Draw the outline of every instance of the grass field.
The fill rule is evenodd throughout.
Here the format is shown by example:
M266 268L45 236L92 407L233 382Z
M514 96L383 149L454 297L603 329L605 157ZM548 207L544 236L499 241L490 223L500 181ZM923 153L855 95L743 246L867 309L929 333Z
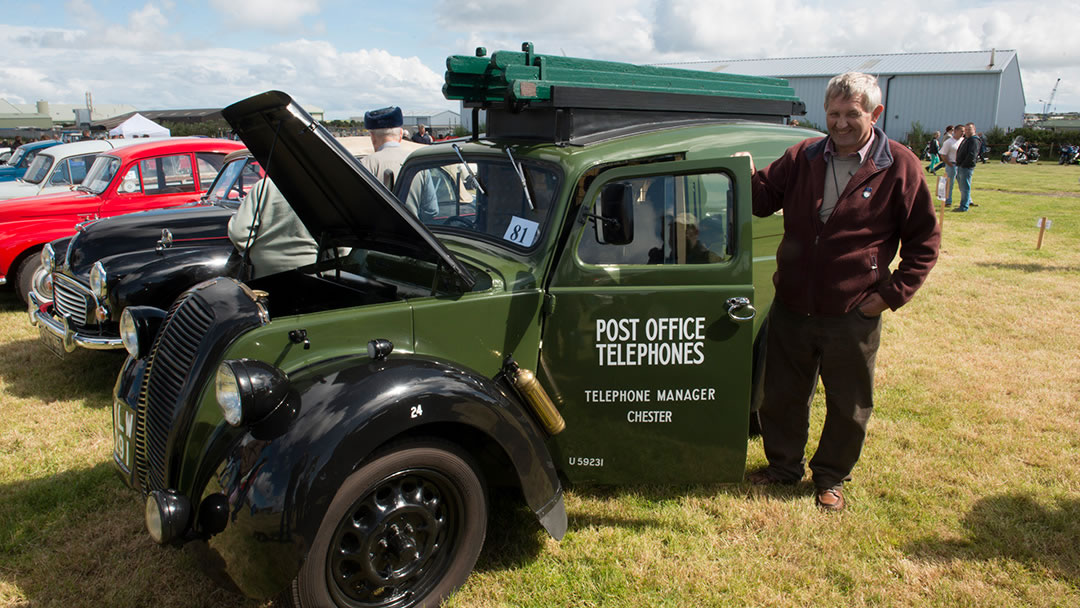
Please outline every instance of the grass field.
M494 516L476 571L449 603L453 606L943 606L1080 606L1080 213L1080 168L1008 165L979 165L974 174L976 207L970 213L946 213L940 261L915 299L897 313L887 313L877 371L877 404L864 454L846 491L850 507L842 514L824 514L814 507L811 486L759 490L746 484L691 487L571 488L566 495L571 529L560 544L546 537L529 513L519 509ZM118 481L111 468L110 390L123 358L114 354L81 352L62 362L45 352L10 291L0 293L0 607L49 606L269 606L225 592L199 571L196 558L184 550L158 548L144 531L142 501ZM765 464L760 441L751 440L748 470ZM1041 250L1035 250L1038 217L1052 219ZM820 397L814 404L812 439L820 431L823 409Z

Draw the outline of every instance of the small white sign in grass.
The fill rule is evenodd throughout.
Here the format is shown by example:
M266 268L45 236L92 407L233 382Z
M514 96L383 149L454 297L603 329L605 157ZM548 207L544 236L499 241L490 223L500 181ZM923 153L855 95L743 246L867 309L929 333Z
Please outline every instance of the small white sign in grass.
M1044 236L1046 230L1050 229L1052 224L1052 220L1050 220L1046 217L1040 217L1036 222L1036 227L1040 228L1036 249L1039 250L1042 244Z

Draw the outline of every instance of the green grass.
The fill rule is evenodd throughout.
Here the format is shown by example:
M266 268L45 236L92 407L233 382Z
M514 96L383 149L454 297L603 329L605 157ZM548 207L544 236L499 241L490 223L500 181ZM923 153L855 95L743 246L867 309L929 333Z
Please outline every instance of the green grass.
M850 508L842 514L823 514L814 507L811 486L762 490L745 484L664 488L571 488L566 499L571 528L561 543L546 537L529 512L497 497L487 543L474 574L451 600L450 606L914 606L1080 606L1080 191L1078 167L989 165L975 169L975 210L945 215L942 255L926 284L908 306L887 315L878 363L876 406L864 454L846 491ZM157 548L144 531L141 501L116 478L111 469L110 389L122 359L88 351L61 362L44 351L11 294L0 296L0 606L268 606L225 592L202 574L188 551ZM764 464L760 440L751 440L748 470ZM810 451L822 424L821 396L814 403ZM1037 251L1037 218L1054 220Z

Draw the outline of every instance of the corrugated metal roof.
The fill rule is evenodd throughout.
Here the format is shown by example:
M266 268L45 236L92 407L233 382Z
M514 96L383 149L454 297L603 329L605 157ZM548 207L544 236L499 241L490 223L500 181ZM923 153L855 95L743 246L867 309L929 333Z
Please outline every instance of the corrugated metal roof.
M214 120L220 118L220 109L209 108L207 109L188 109L139 111L138 113L151 120L158 122L166 121L173 122L197 122L205 120ZM132 116L137 112L129 112L124 114L105 119L92 121L92 128L98 128L111 129L122 123Z
M849 71L858 71L876 75L915 74L999 73L1016 58L1016 50L996 50L979 51L907 53L760 59L726 60L656 64L664 66L748 75L786 77L831 76Z

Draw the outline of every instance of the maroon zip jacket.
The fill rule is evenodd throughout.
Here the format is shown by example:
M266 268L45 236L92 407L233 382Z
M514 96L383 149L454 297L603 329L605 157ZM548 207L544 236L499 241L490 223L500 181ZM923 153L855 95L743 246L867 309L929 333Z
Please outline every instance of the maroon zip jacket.
M875 138L865 162L849 181L826 224L819 219L827 167L824 154L827 138L809 139L797 144L753 177L753 209L755 216L766 216L783 209L784 235L777 252L777 270L773 277L777 297L789 310L808 315L835 315L849 312L876 290L893 311L908 302L921 285L937 259L940 237L933 203L917 157L902 145L887 138L883 131L874 127ZM899 247L901 260L895 273L890 274L889 267Z

